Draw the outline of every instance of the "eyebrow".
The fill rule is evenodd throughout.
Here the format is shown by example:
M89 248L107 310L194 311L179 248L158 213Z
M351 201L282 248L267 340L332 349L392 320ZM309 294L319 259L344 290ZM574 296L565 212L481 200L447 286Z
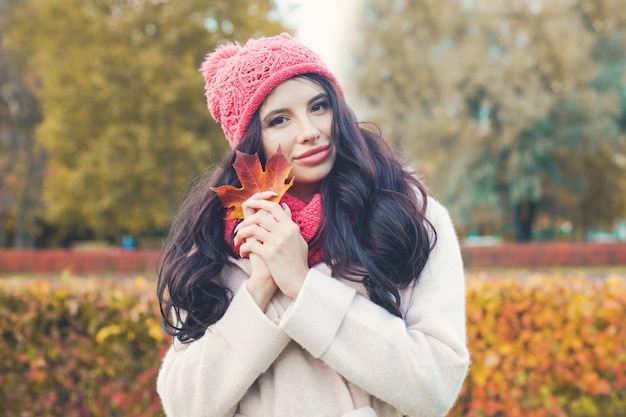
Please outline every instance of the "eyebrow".
M278 108L280 109L275 109L269 112L261 121L263 123L267 122L269 118L270 119L274 116L288 111L288 109L286 108ZM310 105L322 98L328 98L328 94L324 93L320 93L309 100L308 100L307 104Z

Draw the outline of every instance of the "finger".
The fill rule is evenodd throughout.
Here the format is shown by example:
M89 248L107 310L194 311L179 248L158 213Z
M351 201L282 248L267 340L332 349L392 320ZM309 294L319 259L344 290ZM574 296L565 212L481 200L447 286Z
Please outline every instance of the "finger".
M270 232L266 229L256 224L252 224L252 225L241 228L235 236L233 242L236 245L251 239L258 240L264 242L268 240L270 236Z
M253 215L243 221L239 226L237 230L235 244L252 237L259 239L264 243L270 242L279 245L283 242L289 242L294 243L294 239L301 239L300 230L299 226L290 218L290 210L286 210L282 207L278 205L279 214L278 219L271 213L266 210L260 209Z
M286 218L292 218L287 213L283 206L277 203L265 200L250 200L250 199L242 204L242 208L245 203L247 209L252 210L256 212L260 210L264 210L272 214L275 219L279 221Z
M255 239L247 239L240 247L239 251L241 257L247 257L251 254L255 254L259 255L260 251L262 250L263 244ZM262 256L259 257L262 259Z
M248 216L239 223L234 230L236 235L241 229L255 224L267 229L273 228L279 221L273 216L273 214L265 210L259 209L249 209L254 212Z
M249 206L248 202L255 201L262 201L270 199L277 196L277 193L272 191L265 191L259 192L254 194L242 203L242 210L245 218L253 214L256 210Z
M268 191L264 191L258 192L254 194L250 197L250 199L255 200L265 200L278 196L276 192L269 190Z
M282 203L281 206L282 206L284 211L287 213L289 218L292 219L292 213L290 208L286 203Z

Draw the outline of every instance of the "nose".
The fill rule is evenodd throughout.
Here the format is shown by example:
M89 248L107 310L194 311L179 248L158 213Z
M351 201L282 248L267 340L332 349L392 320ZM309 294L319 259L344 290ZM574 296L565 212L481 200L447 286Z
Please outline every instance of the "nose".
M297 139L299 143L315 142L320 135L320 131L312 120L308 117L302 117L298 126L298 135Z

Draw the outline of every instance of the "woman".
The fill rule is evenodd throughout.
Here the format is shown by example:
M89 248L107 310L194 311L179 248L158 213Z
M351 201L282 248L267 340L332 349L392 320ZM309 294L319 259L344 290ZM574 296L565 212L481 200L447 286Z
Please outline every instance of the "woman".
M198 185L185 200L167 239L159 271L158 295L166 329L176 338L162 362L157 388L167 416L443 416L452 407L468 369L469 357L466 346L463 268L457 239L447 211L430 197L419 181L396 158L378 132L361 127L346 104L338 81L315 53L285 34L250 40L244 45L224 45L207 56L202 68L209 111L221 125L232 149L208 182ZM225 220L226 211L212 188L226 184L240 186L233 164L236 149L266 160L280 148L292 167L294 183L279 204L269 201L275 193L261 191L243 203L244 220Z

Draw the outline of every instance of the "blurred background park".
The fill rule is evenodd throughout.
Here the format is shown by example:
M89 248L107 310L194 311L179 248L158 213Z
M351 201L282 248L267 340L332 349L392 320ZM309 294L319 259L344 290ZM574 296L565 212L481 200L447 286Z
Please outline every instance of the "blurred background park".
M552 240L626 240L626 6L623 0L495 0L385 1L347 0L351 7L342 19L332 19L333 7L315 15L313 38L336 33L332 63L343 80L350 102L361 119L376 122L409 164L424 177L434 195L450 208L462 238L490 237L506 241ZM298 1L283 0L278 7L272 1L42 0L0 0L0 247L38 248L78 246L86 241L120 246L124 235L132 235L137 246L157 246L190 183L224 155L227 145L220 128L209 116L203 96L203 82L197 68L207 52L226 40L244 42L248 37L298 31L284 16L296 16Z
M626 59L626 0L45 0L0 0L0 317L0 416L163 416L153 388L160 358L170 341L161 330L154 291L155 268L161 244L174 213L191 184L223 157L228 145L219 126L208 116L199 67L205 54L223 42L288 32L318 51L337 74L359 119L375 122L406 162L422 176L433 194L449 208L457 227L467 268L468 337L474 363L452 416L626 416Z

